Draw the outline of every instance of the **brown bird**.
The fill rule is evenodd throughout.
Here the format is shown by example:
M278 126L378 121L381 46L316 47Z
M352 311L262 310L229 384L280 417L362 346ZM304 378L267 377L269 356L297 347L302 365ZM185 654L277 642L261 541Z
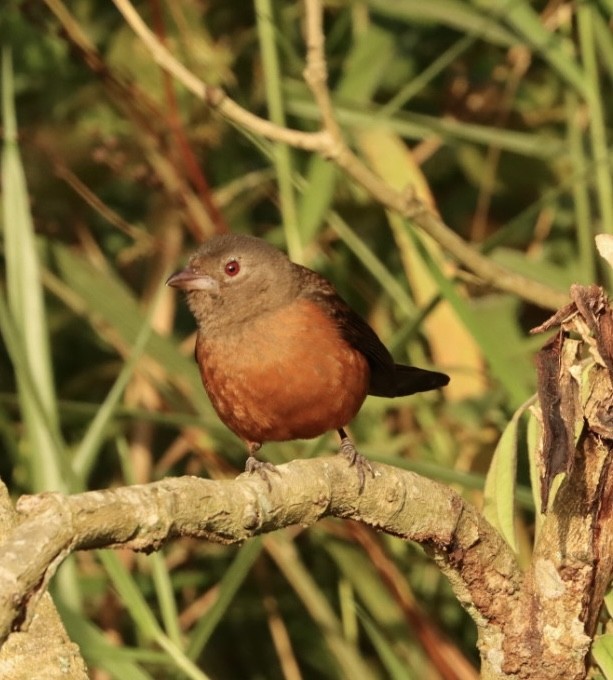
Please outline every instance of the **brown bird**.
M396 363L371 327L344 302L330 282L312 270L291 262L286 255L261 239L242 235L224 235L211 238L191 256L186 267L169 278L166 284L186 291L188 306L196 319L198 328L195 352L205 390L221 420L247 444L250 453L245 470L259 472L271 486L265 470L275 467L256 460L253 455L263 442L312 438L334 429L341 437L341 451L357 469L361 491L365 481L365 470L373 475L371 464L357 452L344 428L358 412L367 394L386 397L397 397L441 387L449 383L448 375Z

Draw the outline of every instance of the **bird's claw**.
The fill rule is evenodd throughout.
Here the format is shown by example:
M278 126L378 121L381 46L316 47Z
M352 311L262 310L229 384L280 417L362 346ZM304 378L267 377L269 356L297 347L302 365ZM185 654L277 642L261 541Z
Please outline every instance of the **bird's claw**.
M245 468L245 472L252 474L257 473L266 483L269 491L272 491L272 485L271 485L269 473L273 472L276 474L280 474L277 468L272 463L258 460L252 455L247 458Z
M374 479L375 473L370 461L358 452L355 446L349 437L342 437L340 445L340 454L349 460L349 467L355 466L358 477L359 487L359 493L361 494L364 490L366 475L367 471Z

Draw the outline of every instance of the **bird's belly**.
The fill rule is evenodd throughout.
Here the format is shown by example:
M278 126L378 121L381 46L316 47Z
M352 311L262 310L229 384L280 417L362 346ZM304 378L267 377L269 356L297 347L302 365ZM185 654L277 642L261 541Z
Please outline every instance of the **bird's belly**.
M326 431L343 427L355 416L366 396L369 380L369 369L365 357L342 339L330 319L313 303L303 300L308 309L293 304L291 311L286 310L280 319L259 317L240 333L224 336L223 341L202 336L196 347L205 388L221 420L240 437L249 442L280 441L318 436Z

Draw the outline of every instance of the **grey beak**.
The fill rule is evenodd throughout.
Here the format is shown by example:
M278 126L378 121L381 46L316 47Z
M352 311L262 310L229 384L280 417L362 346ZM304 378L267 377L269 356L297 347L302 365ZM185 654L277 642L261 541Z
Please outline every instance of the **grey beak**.
M218 291L219 287L218 282L210 276L196 272L187 266L186 268L171 275L166 282L166 285L186 291L190 291L197 290L213 292Z

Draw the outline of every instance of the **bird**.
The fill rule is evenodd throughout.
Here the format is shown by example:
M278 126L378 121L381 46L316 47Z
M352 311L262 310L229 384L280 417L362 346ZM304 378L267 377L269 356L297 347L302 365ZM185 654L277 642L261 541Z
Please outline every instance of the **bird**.
M340 437L340 452L357 471L360 494L364 488L367 473L374 477L372 465L357 450L345 429L358 412L367 395L393 398L444 387L450 378L443 373L396 363L371 326L342 299L332 283L314 271L291 261L287 255L261 238L240 234L222 234L208 239L189 257L186 267L168 277L167 285L185 291L187 304L197 324L195 356L205 390L220 420L246 444L249 453L245 470L252 473L258 472L271 488L268 472L275 466L256 459L254 455L265 442L313 438L335 429Z

